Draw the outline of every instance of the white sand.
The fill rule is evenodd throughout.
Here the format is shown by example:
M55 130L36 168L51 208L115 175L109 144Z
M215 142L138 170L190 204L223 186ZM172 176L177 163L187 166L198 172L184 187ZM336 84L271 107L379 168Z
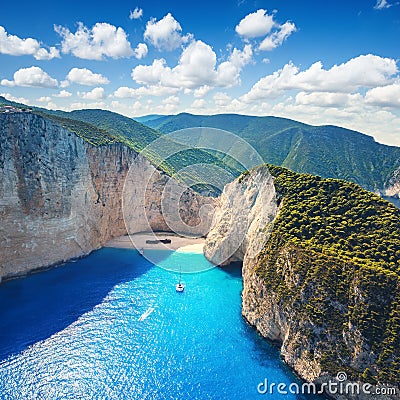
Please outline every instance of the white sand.
M152 233L140 233L128 236L128 235L115 238L106 243L105 247L140 249L146 250L150 249L163 250L171 250L180 252L203 253L204 242L205 238L197 238L185 237L170 233L158 232ZM147 244L145 240L154 240L157 239L170 239L172 243L166 244L161 243L151 244Z

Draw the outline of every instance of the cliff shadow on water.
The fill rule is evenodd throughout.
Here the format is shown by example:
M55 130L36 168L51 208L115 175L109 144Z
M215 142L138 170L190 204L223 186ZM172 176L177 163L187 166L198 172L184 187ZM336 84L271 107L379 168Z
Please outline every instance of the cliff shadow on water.
M85 313L91 310L105 299L111 290L118 284L129 281L145 274L153 265L135 251L118 249L118 263L115 254L116 249L104 248L94 252L90 256L65 264L53 269L32 274L22 279L16 279L5 282L1 285L0 296L0 362L9 356L21 352L34 343L43 340L64 329ZM13 302L24 306L13 307Z
M218 267L220 268L225 272L232 278L237 278L242 279L242 274L243 262L241 261L234 261L236 262L231 262L230 264Z

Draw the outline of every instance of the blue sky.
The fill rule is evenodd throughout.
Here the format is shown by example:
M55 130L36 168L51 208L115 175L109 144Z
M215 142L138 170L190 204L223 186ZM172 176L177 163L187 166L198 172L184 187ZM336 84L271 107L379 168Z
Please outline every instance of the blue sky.
M313 124L335 124L370 134L383 143L400 145L400 78L399 71L400 5L393 0L331 1L260 0L206 1L192 3L180 1L126 1L110 2L58 1L56 7L43 0L32 2L2 2L0 17L0 95L32 105L68 110L83 108L105 108L131 117L149 114L173 114L184 111L200 114L233 112L242 114L282 116Z

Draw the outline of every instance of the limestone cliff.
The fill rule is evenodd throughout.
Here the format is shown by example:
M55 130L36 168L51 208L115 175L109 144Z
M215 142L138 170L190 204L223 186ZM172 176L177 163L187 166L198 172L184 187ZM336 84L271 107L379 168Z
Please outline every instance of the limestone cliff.
M400 166L393 174L392 176L385 185L385 187L382 193L384 196L400 198Z
M163 217L161 203L163 187L169 179L164 173L155 169L147 160L131 149L120 144L93 146L70 131L41 116L25 113L0 114L0 279L13 276L89 253L113 237L126 234L128 225L130 233L146 230L149 225L151 229L171 231ZM211 200L199 196L190 190L174 185L181 195L180 199L166 200L167 205L178 210L177 215L191 227L190 232L195 233L199 231L196 227L200 223L199 208ZM123 197L126 203L125 222L121 206ZM132 165L130 177L126 179L129 169Z
M399 229L400 213L395 207L353 184L292 173L286 170L272 185L272 179L260 179L261 175L268 176L265 166L235 181L226 187L215 212L216 216L206 242L205 255L213 261L230 261L226 256L233 252L226 237L244 237L243 244L233 257L243 259L242 315L262 335L278 344L284 361L306 381L320 383L334 378L338 372L344 371L350 380L398 386L399 337L398 332L400 309L399 275L394 272L398 266L396 255L400 249L396 236ZM268 219L275 214L273 231L258 229L241 233L242 224L226 223L230 218L248 218L247 226L251 227L260 217ZM259 188L257 193L252 192L254 199L258 195L266 201L264 207L256 206L257 212L251 212L256 202L249 202L247 194L253 188ZM383 262L379 259L379 252L386 256L380 244L395 229L394 235L384 246L393 246ZM363 222L366 218L379 232L374 239L368 224L365 234L370 243L363 243ZM341 234L340 250L321 246L318 240L324 243L333 243L336 232ZM373 261L360 259L372 243L371 256L377 258ZM275 188L279 207L271 204L272 197L261 195L266 192L274 193ZM352 259L348 254L354 255L360 246L359 259ZM345 252L347 241L351 243L352 253ZM273 173L274 177L285 169L277 168ZM379 398L399 398L398 394L394 396L384 396ZM290 186L292 191L284 190L284 185ZM363 208L355 209L359 201ZM375 398L371 397L356 396L354 398ZM242 210L233 210L232 205Z
M243 260L245 253L248 259L257 256L264 246L272 229L272 224L277 212L277 207L273 179L269 172L268 168L258 168L249 174L246 174L226 185L219 199L215 210L213 227L207 236L205 250L205 256L215 264L224 265L234 261Z

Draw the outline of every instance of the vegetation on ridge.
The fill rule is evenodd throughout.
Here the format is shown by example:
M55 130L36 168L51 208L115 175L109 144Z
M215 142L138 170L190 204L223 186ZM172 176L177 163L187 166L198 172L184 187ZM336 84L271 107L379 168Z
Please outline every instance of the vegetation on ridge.
M32 113L47 119L60 126L71 131L92 145L99 146L119 143L123 144L137 152L141 152L146 157L156 166L171 176L175 177L186 185L203 194L218 195L223 188L213 184L220 181L220 169L224 170L227 176L237 177L245 168L231 157L216 151L209 151L202 149L187 148L185 144L176 142L154 130L127 117L108 111L96 109L92 110L80 110L69 112L49 110L32 107ZM19 108L26 106L8 101L0 96L0 104L12 105ZM189 168L200 164L204 166L210 166L214 168L207 168L205 173L202 168ZM151 143L157 144L149 147Z
M358 184L371 191L382 190L394 173L396 169L400 167L400 148L376 143L373 138L358 132L334 126L312 126L288 119L269 116L261 117L231 114L211 115L195 115L183 113L176 115L167 116L143 122L148 126L158 130L163 133L168 133L176 130L193 127L210 127L226 130L238 135L255 148L265 162L285 167L297 172L347 180Z
M271 173L274 177L280 208L271 236L257 261L256 273L264 278L265 290L275 292L281 304L290 310L301 334L296 345L306 349L312 358L319 362L323 370L333 375L340 371L346 371L350 378L380 382L400 384L400 210L390 203L354 184L334 179L327 179L305 174L297 174L281 167L269 166ZM355 363L353 357L356 348L365 353L365 362Z

